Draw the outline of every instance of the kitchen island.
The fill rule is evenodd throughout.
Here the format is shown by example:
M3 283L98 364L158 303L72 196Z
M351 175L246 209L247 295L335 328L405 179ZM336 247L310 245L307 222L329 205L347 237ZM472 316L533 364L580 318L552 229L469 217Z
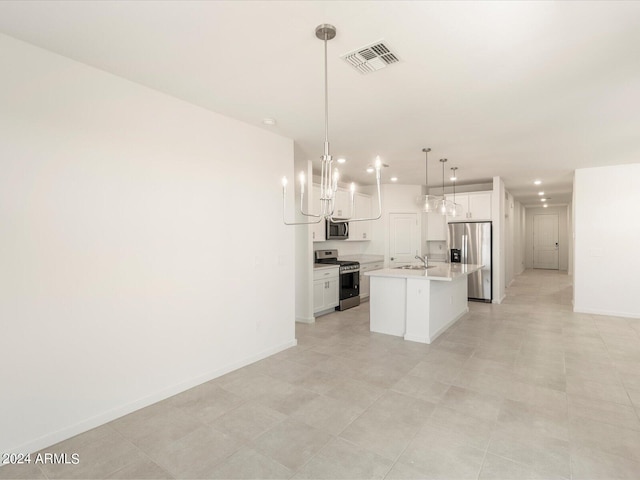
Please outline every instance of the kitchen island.
M431 266L425 270L415 266L406 269L402 268L383 269L364 273L370 277L370 331L402 337L407 340L429 344L468 311L467 275L481 269L482 265L441 263Z

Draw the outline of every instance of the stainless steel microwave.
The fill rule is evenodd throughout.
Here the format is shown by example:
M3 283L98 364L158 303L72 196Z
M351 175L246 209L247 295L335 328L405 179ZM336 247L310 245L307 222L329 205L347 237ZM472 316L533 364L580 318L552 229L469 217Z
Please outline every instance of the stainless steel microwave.
M349 226L348 222L333 222L330 220L326 220L326 240L345 240L349 238Z

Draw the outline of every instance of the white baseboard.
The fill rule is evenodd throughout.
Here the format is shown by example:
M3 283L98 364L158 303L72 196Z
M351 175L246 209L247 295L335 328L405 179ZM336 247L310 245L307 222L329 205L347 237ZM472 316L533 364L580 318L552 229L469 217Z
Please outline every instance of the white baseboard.
M296 317L295 320L298 323L308 324L312 324L315 323L315 317Z
M437 339L440 335L461 318L469 312L469 307L467 306L462 312L449 322L443 326L432 335L431 334L431 339L430 343Z
M314 320L315 322L315 318L328 314L336 312L335 307L330 307L330 308L320 311L314 313Z
M430 338L426 337L422 337L414 335L404 335L404 340L422 343L429 344L439 337L445 331L467 313L469 312L469 308L467 306L462 312L449 322L443 326L433 334Z
M498 299L493 299L491 303L497 304L501 304L504 300L506 298L506 294L504 294Z
M158 402L177 394L260 360L296 345L298 340L294 339L263 351L242 360L207 373L176 384L139 399L135 400L54 432L42 436L10 449L4 453L32 453L107 423L130 413Z
M425 344L429 344L430 342L428 337L422 337L414 335L404 335L404 340L409 341L421 343Z
M573 312L578 313L592 314L606 316L624 317L627 318L640 319L640 313L623 312L615 311L604 310L583 308L577 307L574 304L573 308Z

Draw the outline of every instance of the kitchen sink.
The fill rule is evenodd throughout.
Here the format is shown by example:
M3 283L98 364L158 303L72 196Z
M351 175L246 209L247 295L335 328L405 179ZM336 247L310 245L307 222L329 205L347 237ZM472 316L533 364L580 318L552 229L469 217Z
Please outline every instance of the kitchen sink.
M418 270L424 270L437 267L435 265L426 267L422 265L405 265L398 267L394 267L398 269Z

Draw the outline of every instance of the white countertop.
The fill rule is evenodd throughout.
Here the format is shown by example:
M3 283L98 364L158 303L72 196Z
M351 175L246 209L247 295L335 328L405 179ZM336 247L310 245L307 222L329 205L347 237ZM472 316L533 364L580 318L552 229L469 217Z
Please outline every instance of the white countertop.
M314 270L328 269L332 269L335 268L335 269L339 268L339 265L335 264L324 264L314 263Z
M415 278L428 280L445 281L451 281L462 276L465 276L481 269L483 265L452 263L436 263L433 267L426 270L415 270L396 268L389 268L365 272L365 275L374 277L407 278Z
M372 255L358 254L356 255L351 255L339 256L340 260L352 261L356 261L360 263L373 263L384 262L384 255Z

